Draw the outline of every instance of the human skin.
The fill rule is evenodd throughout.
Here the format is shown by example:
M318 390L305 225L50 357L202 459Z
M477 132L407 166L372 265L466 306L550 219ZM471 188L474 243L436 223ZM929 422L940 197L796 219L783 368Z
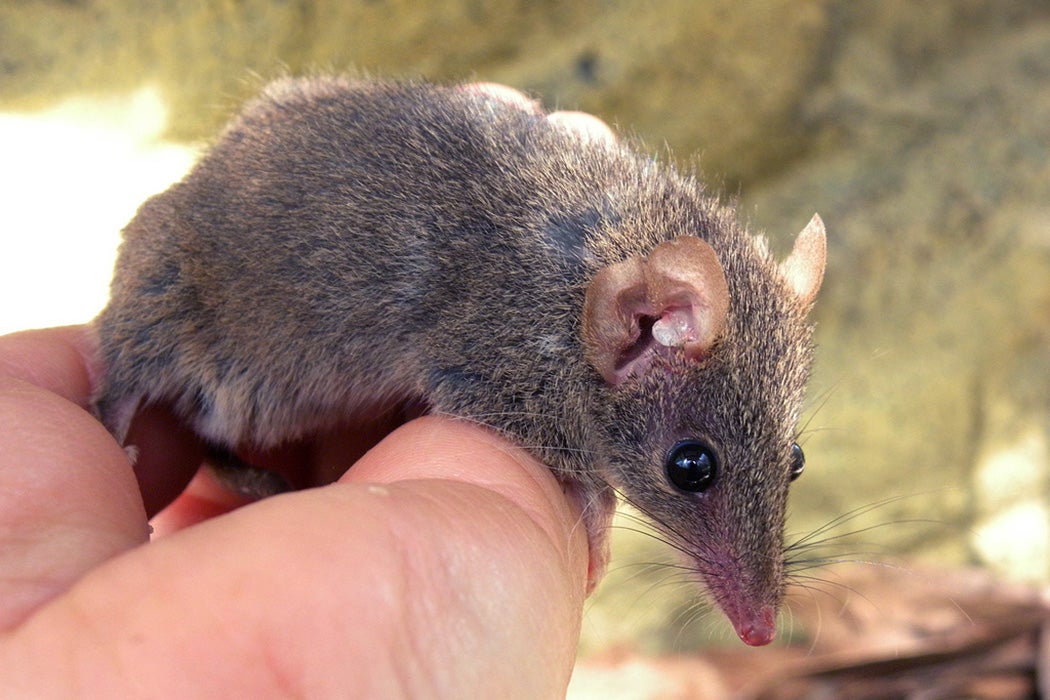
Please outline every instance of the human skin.
M588 549L576 506L544 466L485 429L460 421L425 416L398 427L356 460L386 426L329 436L309 449L312 476L344 473L336 482L243 505L202 472L195 477L202 450L161 408L139 416L130 439L141 447L134 470L122 449L87 409L97 366L93 339L87 326L20 332L0 339L0 697L43 697L555 697L563 695L571 671L588 577ZM152 540L147 519L163 507Z

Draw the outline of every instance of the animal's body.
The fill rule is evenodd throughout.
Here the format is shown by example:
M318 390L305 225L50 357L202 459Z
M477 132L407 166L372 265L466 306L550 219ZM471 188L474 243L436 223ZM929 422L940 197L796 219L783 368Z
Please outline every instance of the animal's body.
M654 521L666 536L693 556L693 564L744 640L755 645L770 641L783 586L783 526L788 483L802 469L795 434L812 355L807 313L824 273L824 228L815 217L782 265L698 182L619 141L581 133L506 94L477 87L332 80L281 81L242 111L185 180L146 202L126 229L108 305L97 321L105 372L96 410L121 441L137 408L152 401L171 404L197 434L217 450L264 449L329 428L348 415L421 401L431 410L488 424L533 452L589 503L584 515L593 546L602 549L615 489Z

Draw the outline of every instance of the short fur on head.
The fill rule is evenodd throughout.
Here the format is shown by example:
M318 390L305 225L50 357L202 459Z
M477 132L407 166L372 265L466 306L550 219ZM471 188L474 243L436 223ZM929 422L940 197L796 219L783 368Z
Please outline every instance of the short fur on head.
M334 78L277 82L232 121L211 150L184 180L146 202L125 230L108 305L97 320L105 371L95 407L108 428L123 442L135 411L157 401L172 405L201 437L217 449L268 448L332 426L353 412L422 400L432 411L483 422L532 451L583 498L597 575L602 566L614 490L649 516L665 535L691 553L697 570L745 642L769 642L782 589L782 534L795 431L811 360L809 310L824 271L824 230L818 218L800 235L791 257L779 266L699 184L610 137L583 135L563 116L549 117L522 94L468 86L355 81ZM683 439L701 439L719 465L713 483L701 493L684 493L667 479L668 451Z

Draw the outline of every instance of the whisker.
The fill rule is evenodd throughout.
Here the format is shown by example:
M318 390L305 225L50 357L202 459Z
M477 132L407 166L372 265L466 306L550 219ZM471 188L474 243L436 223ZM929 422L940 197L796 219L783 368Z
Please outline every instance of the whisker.
M858 535L871 532L892 526L921 524L926 525L948 525L942 521L920 518L914 518L878 523L838 534L829 536L819 540L814 540L801 544L797 543L785 547L785 554L791 554L797 552L805 552L815 548L837 543Z
M865 504L839 515L801 537L791 544L787 548L800 547L809 541L845 523L868 514L876 510L901 501L937 493L940 489L936 490L909 494L891 496L871 503Z

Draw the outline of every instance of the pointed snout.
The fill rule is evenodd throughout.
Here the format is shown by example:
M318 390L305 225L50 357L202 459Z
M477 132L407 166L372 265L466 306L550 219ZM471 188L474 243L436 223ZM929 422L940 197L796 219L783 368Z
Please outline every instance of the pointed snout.
M779 566L755 566L753 561L750 567L744 568L738 560L731 558L732 564L715 569L709 560L705 578L707 589L730 622L740 639L749 646L764 646L773 641L777 633L777 614L780 600L781 576ZM764 563L768 564L772 560L766 559Z

